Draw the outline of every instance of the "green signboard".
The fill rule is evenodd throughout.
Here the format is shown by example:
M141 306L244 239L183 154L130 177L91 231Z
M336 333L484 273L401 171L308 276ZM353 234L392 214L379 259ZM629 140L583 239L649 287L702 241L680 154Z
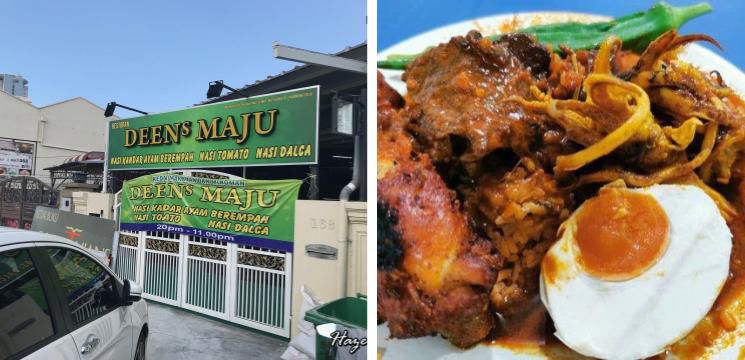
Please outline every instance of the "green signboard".
M293 248L295 204L302 181L296 180L207 179L168 173L160 173L144 176L125 182L121 193L120 226L121 230L142 231L166 231L290 252Z
M188 168L306 164L317 164L318 138L318 109L319 87L315 86L237 100L195 107L177 111L149 115L127 119L111 121L108 126L107 166L109 170Z

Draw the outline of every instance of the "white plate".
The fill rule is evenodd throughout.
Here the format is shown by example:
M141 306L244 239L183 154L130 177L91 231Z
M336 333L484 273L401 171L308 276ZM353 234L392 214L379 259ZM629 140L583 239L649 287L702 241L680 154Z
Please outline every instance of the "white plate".
M591 22L608 20L608 17L596 15L560 12L540 12L498 15L470 20L434 29L403 41L379 53L377 58L381 60L390 54L405 54L418 53L431 46L446 42L453 36L466 34L470 30L476 29L487 35L499 33L499 27L511 21L516 21L524 26L528 25L569 21ZM541 355L539 350L518 351L493 345L480 345L464 351L455 348L440 337L426 337L411 339L390 339L387 326L381 324L378 328L378 346L383 352L383 360L438 359L482 359L519 360L547 359L547 355ZM705 71L717 70L727 84L741 94L745 94L745 74L736 67L712 51L697 44L689 44L680 56L681 59L693 64ZM405 84L401 80L402 71L394 70L381 70L388 83L402 94L406 92ZM736 359L741 346L745 346L745 338L740 338L731 346L710 359Z

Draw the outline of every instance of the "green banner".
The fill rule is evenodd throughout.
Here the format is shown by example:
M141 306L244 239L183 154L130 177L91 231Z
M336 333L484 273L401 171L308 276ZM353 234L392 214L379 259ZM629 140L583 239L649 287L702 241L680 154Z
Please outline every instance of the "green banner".
M233 179L208 179L168 173L159 173L144 176L125 182L121 193L120 226L121 230L140 231L164 231L184 234L290 252L293 250L295 205L302 180L255 180Z
M310 87L180 110L120 120L110 121L108 131L107 162L109 170L188 168L305 164L317 164L318 130L318 108L319 86Z

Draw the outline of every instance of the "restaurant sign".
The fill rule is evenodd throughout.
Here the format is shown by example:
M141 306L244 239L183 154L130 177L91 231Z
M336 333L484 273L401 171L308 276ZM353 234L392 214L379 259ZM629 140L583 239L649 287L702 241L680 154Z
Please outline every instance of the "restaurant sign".
M121 196L120 229L134 231L166 231L290 252L293 251L295 204L302 181L295 180L208 179L168 173L159 173L145 176L124 182Z
M317 164L318 130L318 108L319 86L304 88L196 107L170 112L155 114L109 122L108 129L107 164L109 170L184 168L309 164Z

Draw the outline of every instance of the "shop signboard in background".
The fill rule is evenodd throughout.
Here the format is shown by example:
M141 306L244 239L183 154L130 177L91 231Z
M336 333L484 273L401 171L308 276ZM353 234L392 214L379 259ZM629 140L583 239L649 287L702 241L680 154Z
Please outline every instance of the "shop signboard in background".
M116 223L112 220L99 218L94 216L84 215L41 206L37 206L34 215L31 230L61 236L76 242L89 250L103 260L108 263L112 250L116 227Z
M7 139L0 139L0 175L32 175L33 170L34 150L35 146L33 143Z
M154 169L175 168L197 168L243 166L317 164L318 140L318 110L319 86L310 87L202 106L176 111L113 121L109 122L107 164L109 170Z
M120 229L132 231L164 231L184 234L289 252L293 252L295 205L302 180L207 179L170 173L160 173L140 177L124 183L121 195Z

